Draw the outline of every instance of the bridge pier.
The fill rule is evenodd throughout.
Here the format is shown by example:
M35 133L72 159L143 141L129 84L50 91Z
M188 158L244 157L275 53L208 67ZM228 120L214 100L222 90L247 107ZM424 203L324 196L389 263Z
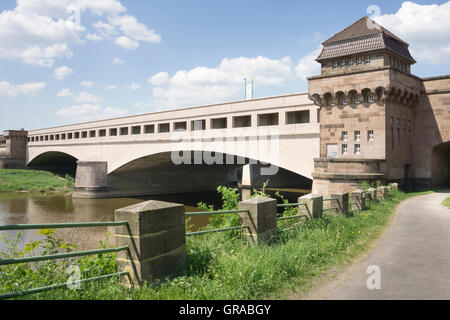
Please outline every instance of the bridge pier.
M107 192L107 162L82 161L78 161L77 166L74 190L73 195L74 198L101 198L106 196Z

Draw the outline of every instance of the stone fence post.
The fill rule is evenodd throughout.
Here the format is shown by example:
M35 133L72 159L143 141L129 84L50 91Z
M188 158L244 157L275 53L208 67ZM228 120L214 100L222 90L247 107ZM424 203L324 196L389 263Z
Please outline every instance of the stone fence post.
M354 199L355 201L353 202L355 202L359 209L360 210L366 210L366 191L358 189L352 192L352 204Z
M338 212L339 212L345 215L348 215L349 197L349 193L335 193L330 195L332 199L336 199L338 201L335 201L338 206Z
M399 184L397 183L393 183L392 186L393 190L398 191L398 188Z
M128 271L132 281L131 285L140 287L143 283L171 276L184 270L186 266L185 210L182 204L171 203L152 200L115 210L115 221L127 221L129 226L119 226L115 228L116 246L129 246L129 252L123 251L117 253L116 259L118 271Z
M314 194L309 194L298 198L298 204L303 204L302 203L306 205L306 208L304 205L299 205L299 214L305 214L308 218L312 219L321 217L323 212L323 196Z
M241 225L245 225L249 227L247 230L247 237L251 242L259 244L262 243L270 243L276 240L277 236L277 201L274 199L259 196L254 198L242 201L239 204L239 210L248 210L248 212L240 212L239 215Z
M377 188L377 192L378 196L380 199L381 200L382 200L386 199L387 195L387 188L385 186L381 186Z
M377 201L377 189L373 188L369 188L368 191L368 195L370 199L370 200L375 201Z

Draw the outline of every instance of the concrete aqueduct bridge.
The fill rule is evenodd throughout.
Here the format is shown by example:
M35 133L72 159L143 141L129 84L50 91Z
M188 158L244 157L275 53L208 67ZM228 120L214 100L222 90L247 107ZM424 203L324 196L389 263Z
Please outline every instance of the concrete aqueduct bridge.
M74 197L113 197L212 191L219 185L237 185L238 169L249 163L259 170L251 170L251 180L258 174L265 179L275 178L281 172L296 176L298 180L311 182L315 159L319 154L319 138L318 107L313 104L306 93L294 94L166 111L29 131L26 161L28 167L33 168L76 173Z

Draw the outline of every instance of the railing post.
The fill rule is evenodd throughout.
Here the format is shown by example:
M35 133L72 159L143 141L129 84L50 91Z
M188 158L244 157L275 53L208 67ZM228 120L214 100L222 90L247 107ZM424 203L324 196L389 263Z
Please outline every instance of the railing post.
M322 217L323 209L323 196L315 194L308 194L306 195L298 198L298 202L299 204L303 203L307 206L299 205L299 214L306 214L308 218L313 219Z
M381 200L382 200L386 199L387 195L387 188L385 186L381 186L377 188L377 192L378 196L380 199Z
M128 225L116 227L115 231L116 243L117 247L129 245L129 252L121 252L117 254L116 262L118 271L128 271L133 285L140 287L143 283L171 276L185 269L186 263L185 209L182 204L171 203L152 200L115 210L115 221L128 221Z
M375 201L377 201L377 189L373 188L369 188L368 191L368 195L370 199L370 200Z
M357 189L352 192L353 198L354 199L356 199L357 206L359 207L359 210L366 210L366 192L363 190Z
M247 230L247 237L251 242L259 244L264 243L268 244L276 240L277 236L277 201L274 199L259 196L254 198L242 201L239 204L239 210L248 210L248 212L240 212L239 215L241 225L245 225L249 227Z
M331 194L331 198L336 199L338 204L338 211L343 214L348 216L349 193L339 193L341 192L337 193Z

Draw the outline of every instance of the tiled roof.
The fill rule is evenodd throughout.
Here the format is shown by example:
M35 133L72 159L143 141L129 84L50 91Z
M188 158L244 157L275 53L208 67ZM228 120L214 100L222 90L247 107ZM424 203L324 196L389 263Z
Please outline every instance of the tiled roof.
M385 49L393 52L415 63L415 61L410 54L408 48L409 45L386 29L367 17L364 17L353 24L324 42L323 43L324 48L319 56L316 60L319 61L332 58L365 52Z

